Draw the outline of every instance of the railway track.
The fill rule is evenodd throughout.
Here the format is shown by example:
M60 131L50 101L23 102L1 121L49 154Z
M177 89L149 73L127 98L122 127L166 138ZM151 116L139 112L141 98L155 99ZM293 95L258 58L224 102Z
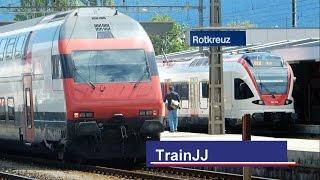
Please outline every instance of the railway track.
M145 168L142 170L156 173L162 173L178 175L182 177L184 176L189 177L186 179L203 179L230 180L236 180L243 179L243 176L239 174L226 173L213 171L203 170L187 168L175 167L172 167L168 168ZM253 177L250 179L257 180L271 180L270 178L254 177Z
M1 172L0 170L0 179L3 180L34 180L34 178L26 177L28 176L23 176L15 174L5 172Z
M171 180L194 179L204 179L227 180L233 180L242 179L242 175L236 174L226 173L195 169L174 167L170 168L136 168L132 169L113 168L101 166L90 165L76 164L54 160L47 159L36 157L2 154L1 156L6 159L18 162L25 163L31 163L36 164L50 168L74 170L91 173L100 174L119 177L127 179L148 179ZM252 179L264 179L268 179L266 178L253 177Z

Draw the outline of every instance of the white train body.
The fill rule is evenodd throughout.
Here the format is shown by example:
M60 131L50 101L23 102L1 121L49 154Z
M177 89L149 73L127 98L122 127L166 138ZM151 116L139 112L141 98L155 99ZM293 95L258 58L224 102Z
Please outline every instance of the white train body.
M223 65L224 113L227 125L236 126L241 124L241 119L244 114L251 114L253 117L253 124L265 121L279 121L285 118L286 123L290 123L294 114L294 107L292 95L293 81L293 74L289 65L281 60L279 64L275 61L276 65L267 67L261 66L251 66L242 58L246 55L238 55L231 58L224 59ZM159 64L160 77L163 93L165 93L168 86L172 84L181 97L181 108L178 112L179 120L181 127L190 125L207 126L209 113L208 85L209 77L209 69L207 57L199 57L194 59L191 63L180 65L167 66ZM259 53L268 56L270 53ZM270 55L273 57L281 58L279 56Z

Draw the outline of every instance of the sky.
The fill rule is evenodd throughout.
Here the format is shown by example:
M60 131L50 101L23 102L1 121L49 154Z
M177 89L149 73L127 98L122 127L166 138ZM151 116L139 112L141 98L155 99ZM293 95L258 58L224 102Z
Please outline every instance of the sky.
M221 0L222 8L222 24L225 25L235 21L249 21L259 27L291 27L291 0ZM198 10L189 8L179 9L172 8L160 9L155 8L153 9L141 8L137 14L137 9L118 9L123 13L127 14L140 21L148 21L156 15L168 15L178 22L187 26L192 27L197 26L199 22L198 19ZM320 0L296 0L297 4L297 27L320 27ZM126 0L126 5L164 5L168 6L183 5L197 6L199 1L200 0ZM13 21L14 13L4 12L4 10L0 8L0 21ZM209 0L203 0L205 5L204 16L204 24L208 26L209 18ZM9 5L14 6L19 5L20 0L0 0L0 7ZM115 0L116 5L122 5L122 0Z

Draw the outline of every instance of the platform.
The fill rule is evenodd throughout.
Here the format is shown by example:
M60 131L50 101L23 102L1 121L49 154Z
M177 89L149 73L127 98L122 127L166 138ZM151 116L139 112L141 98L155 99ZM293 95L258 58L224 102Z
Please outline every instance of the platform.
M320 167L320 139L305 139L283 138L278 138L259 136L253 136L250 138L254 141L287 141L288 157L288 161L292 161L297 162L302 165L305 166ZM235 134L213 135L195 133L177 132L173 133L166 131L161 134L161 141L242 141L242 134Z
M314 125L300 124L296 124L294 127L294 131L298 133L307 134L320 134L320 125Z

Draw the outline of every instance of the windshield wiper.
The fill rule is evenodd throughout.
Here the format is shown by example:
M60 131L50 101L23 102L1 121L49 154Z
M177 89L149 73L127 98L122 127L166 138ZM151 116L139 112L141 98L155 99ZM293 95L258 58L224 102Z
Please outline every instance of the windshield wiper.
M262 92L262 85L266 91L273 96L271 97L274 98L275 98L275 94L274 96L275 93L270 91L266 86L266 85L262 83L259 73L257 73L260 83L260 88Z
M150 74L148 70L148 66L147 66L142 75L139 79L134 85L134 88L136 88L139 83L144 79L145 75Z
M84 78L83 77L78 71L78 70L75 66L74 68L74 72L77 73L77 74L83 81L84 79L84 83L85 82L89 85L91 85L89 86L93 88L91 89L95 89L95 85L89 80L88 81Z

